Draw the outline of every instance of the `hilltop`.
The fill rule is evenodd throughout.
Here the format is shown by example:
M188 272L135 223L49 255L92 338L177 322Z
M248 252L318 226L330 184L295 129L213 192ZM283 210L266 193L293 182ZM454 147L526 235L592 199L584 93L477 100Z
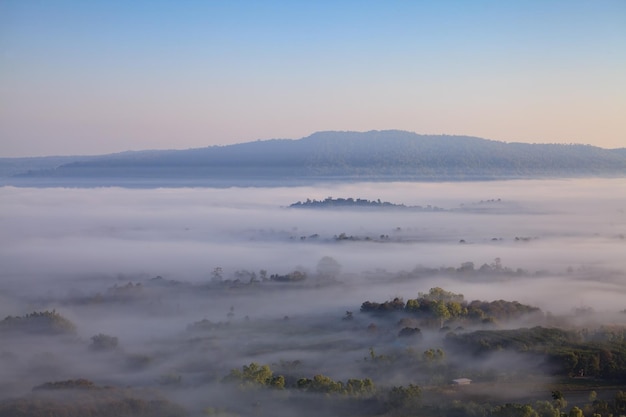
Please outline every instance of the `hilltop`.
M466 136L424 135L403 131L389 130L364 132L319 132L300 139L270 139L231 145L182 150L143 151L84 157L26 158L0 158L0 175L4 176L4 183L16 183L33 181L66 182L82 180L114 185L122 180L179 182L188 185L225 181L245 184L256 181L280 182L284 181L377 180L411 180L424 181L601 176L626 176L626 149L605 149L589 145L541 144L509 143Z

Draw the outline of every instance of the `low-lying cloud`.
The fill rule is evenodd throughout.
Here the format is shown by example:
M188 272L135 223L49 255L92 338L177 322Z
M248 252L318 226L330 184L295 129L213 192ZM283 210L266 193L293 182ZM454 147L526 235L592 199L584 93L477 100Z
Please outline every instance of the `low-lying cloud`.
M361 302L413 298L435 286L465 295L465 300L514 300L541 308L543 312L572 316L572 323L626 323L626 291L626 199L624 179L594 179L465 183L395 183L333 184L310 187L205 189L68 189L0 188L0 318L55 309L78 326L71 340L57 338L43 346L32 335L0 339L0 352L12 362L0 383L9 395L18 395L47 380L81 377L117 384L167 385L167 374L184 375L190 390L171 394L178 398L199 397L197 386L218 381L232 368L254 361L277 364L281 361L301 361L300 374L326 373L336 378L363 377L363 359L372 345L383 352L407 347L394 341L400 328L380 322L388 330L372 333L367 326L380 320L359 313ZM442 207L444 211L293 209L288 205L308 198L322 200L328 196L388 201L399 204ZM119 337L119 349L104 353L89 351L90 337L100 333ZM296 271L307 275L301 284L262 282L262 274L283 276ZM331 278L319 275L318 264L324 256L336 260L340 267ZM442 335L436 332L414 345L423 350L441 346ZM388 383L409 381L411 377L399 371ZM488 273L489 268L496 262L508 272ZM224 285L212 288L217 268ZM344 320L347 310L354 314L354 320Z

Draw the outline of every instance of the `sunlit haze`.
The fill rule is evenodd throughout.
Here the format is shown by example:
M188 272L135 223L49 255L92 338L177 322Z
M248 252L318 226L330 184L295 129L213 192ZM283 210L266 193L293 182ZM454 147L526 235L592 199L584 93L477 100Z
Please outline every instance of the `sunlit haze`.
M195 1L179 2L147 1L28 1L8 0L0 2L0 157L109 153L128 150L193 148L275 138L300 138L320 130L346 130L357 131L397 129L420 133L469 135L510 142L585 143L607 148L626 147L626 2L622 1L447 1L381 2Z

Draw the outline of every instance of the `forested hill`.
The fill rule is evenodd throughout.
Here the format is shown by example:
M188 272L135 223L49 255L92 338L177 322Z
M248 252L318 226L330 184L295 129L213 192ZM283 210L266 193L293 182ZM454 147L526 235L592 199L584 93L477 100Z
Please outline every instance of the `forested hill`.
M38 158L0 160L0 172L10 173L15 178L132 178L169 179L266 179L270 180L295 179L348 179L371 180L397 179L412 180L460 180L514 178L600 176L626 176L626 149L610 150L587 145L538 144L508 143L465 136L423 135L402 131L391 130L363 132L319 132L299 140L281 139L257 141L233 145L184 150L130 152L92 157L77 157L52 168L42 169L34 163ZM10 164L12 168L10 172L5 168Z

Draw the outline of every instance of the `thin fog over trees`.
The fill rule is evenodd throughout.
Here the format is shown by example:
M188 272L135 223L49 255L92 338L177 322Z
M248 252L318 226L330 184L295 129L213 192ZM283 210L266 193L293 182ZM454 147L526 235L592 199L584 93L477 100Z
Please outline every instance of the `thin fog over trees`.
M247 188L0 188L0 416L122 416L287 416L298 415L383 416L406 415L460 416L559 415L608 416L626 414L626 192L625 179L500 181L467 183L333 183L299 187Z

